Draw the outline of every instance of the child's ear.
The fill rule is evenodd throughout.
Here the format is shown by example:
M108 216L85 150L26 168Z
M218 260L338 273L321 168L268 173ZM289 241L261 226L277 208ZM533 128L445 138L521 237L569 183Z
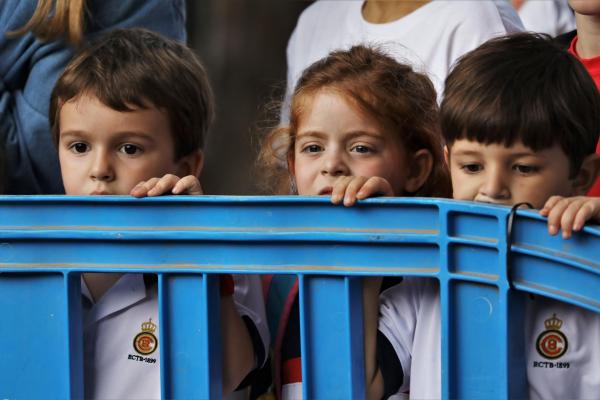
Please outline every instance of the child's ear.
M586 194L593 184L600 173L600 154L591 154L586 157L583 161L580 169L577 175L573 181L573 189L576 195L582 195Z
M429 177L433 167L433 156L427 149L421 149L416 152L413 157L409 176L408 174L404 189L406 192L413 193L423 186Z
M191 175L199 177L202 171L204 159L202 150L199 150L183 157L177 161L177 176L182 177L187 175Z
M443 150L444 159L447 165L449 165L449 150L447 145L444 145Z

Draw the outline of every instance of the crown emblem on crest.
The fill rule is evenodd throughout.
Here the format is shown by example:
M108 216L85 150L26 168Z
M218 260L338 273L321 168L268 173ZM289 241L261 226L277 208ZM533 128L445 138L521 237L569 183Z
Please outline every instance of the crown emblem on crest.
M557 318L555 312L552 317L548 319L545 320L544 324L547 330L560 330L561 327L563 323L559 318Z
M155 332L156 328L156 324L154 324L150 317L149 321L145 322L144 321L141 325L142 332L148 332L152 333Z

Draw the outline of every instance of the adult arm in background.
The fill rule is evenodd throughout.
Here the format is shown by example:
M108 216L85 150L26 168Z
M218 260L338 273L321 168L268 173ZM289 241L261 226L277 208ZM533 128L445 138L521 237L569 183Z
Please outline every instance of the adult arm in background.
M46 42L39 41L31 32L15 37L9 37L5 34L23 27L30 19L37 5L36 0L2 0L0 12L0 152L4 147L5 171L4 193L9 194L54 194L63 192L56 149L51 138L48 116L49 101L53 86L76 49L62 39ZM185 0L87 0L85 4L84 42L114 28L143 27L180 41L186 41L185 22Z

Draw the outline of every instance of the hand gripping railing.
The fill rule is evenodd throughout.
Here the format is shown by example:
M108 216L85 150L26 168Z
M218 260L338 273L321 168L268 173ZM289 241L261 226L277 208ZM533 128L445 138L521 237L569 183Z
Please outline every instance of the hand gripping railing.
M507 224L510 208L434 199L372 199L351 208L332 205L324 198L276 197L169 197L139 200L125 197L0 197L0 398L81 398L83 392L80 272L123 271L156 273L159 277L160 335L162 398L221 398L217 273L283 273L299 275L304 399L347 399L364 397L360 275L408 275L438 278L442 305L442 397L501 399L526 396L524 352L510 339L522 334L518 291L536 293L600 312L600 230L589 226L568 241L547 235L545 220L532 211L519 211L513 225L511 252L507 252Z

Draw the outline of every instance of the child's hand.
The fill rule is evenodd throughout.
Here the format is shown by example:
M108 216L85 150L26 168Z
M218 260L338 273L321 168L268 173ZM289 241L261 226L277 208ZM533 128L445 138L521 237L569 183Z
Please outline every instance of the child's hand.
M566 239L570 238L573 231L580 231L586 222L591 219L600 220L600 198L583 196L571 197L552 196L540 211L540 214L548 217L548 230L551 235L556 235L561 228L562 232L562 237Z
M135 197L139 198L149 196L147 197L159 196L165 194L173 194L178 195L182 194L193 195L199 195L203 194L200 182L197 177L190 175L180 178L177 176L171 174L167 174L160 178L153 178L139 183L131 190L130 194Z
M393 196L394 194L392 187L386 179L379 177L375 177L367 178L359 176L346 176L338 178L336 181L332 190L331 201L334 204L339 204L343 201L344 206L348 207L354 205L357 200L361 200L369 197L380 196Z

